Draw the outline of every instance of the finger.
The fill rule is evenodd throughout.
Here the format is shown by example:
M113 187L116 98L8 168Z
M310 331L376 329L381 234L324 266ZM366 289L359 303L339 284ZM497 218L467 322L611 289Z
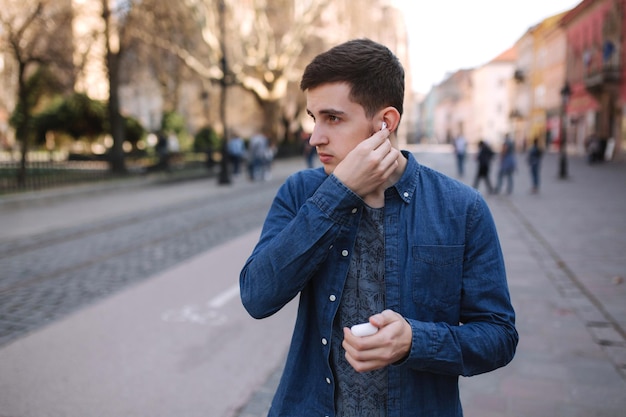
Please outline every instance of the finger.
M380 361L379 354L377 354L378 349L373 349L361 351L348 343L345 343L344 349L346 356L351 358L353 363L364 363L376 361Z
M381 368L387 365L385 362L380 360L381 359L374 358L370 360L362 360L352 355L346 350L345 358L353 368L359 373L366 372Z
M385 158L389 156L393 156L395 149L392 145L389 139L385 139L384 141L379 144L379 146L371 151L371 154L375 161L379 163L383 162Z
M345 327L344 330L344 344L345 344L356 350L361 350L369 348L367 342L364 337L354 335L349 328Z
M376 149L389 138L389 133L388 129L384 129L376 132L359 144L361 146L369 147L371 149Z
M394 172L398 165L399 153L394 147L388 153L383 156L379 163L379 168L380 166L384 178L388 178Z
M363 163L370 164L375 164L371 167L376 169L377 173L382 173L386 171L387 166L393 161L391 160L386 163L387 164L382 164L383 162L394 149L391 144L390 140L383 140L376 148L370 149L367 148L363 149L365 153ZM368 144L372 146L372 143Z
M386 342L386 337L378 332L377 334L366 336L355 336L351 334L345 336L342 345L342 347L354 357L359 360L364 361L371 360L378 357L381 352L381 349L384 349Z
M400 156L400 152L390 144L389 148L385 154L384 154L382 159L381 162L383 162L386 160L387 164L391 164L393 162L397 161Z
M389 152L392 148L391 142L387 136L382 142L380 142L376 148L373 149L376 151L380 151L384 153L385 154Z
M381 328L389 324L394 321L401 319L402 317L392 310L387 309L379 313L374 315L370 318L370 322L375 326Z

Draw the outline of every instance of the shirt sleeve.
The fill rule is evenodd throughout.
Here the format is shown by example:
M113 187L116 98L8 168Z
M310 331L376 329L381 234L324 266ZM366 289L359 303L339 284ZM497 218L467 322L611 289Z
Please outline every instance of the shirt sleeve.
M264 318L277 312L302 290L328 255L328 249L343 227L353 225L359 220L354 216L355 208L362 206L362 200L334 176L330 174L309 197L302 177L291 178L280 188L267 215L259 241L242 269L240 276L240 289L242 302L249 314L256 318Z
M479 197L468 215L466 246L464 257L462 284L463 288L459 313L459 323L427 322L406 318L413 330L412 346L408 356L399 366L408 366L416 370L441 374L470 376L491 371L509 363L513 358L519 338L515 325L515 314L510 299L503 257L494 222L484 200Z

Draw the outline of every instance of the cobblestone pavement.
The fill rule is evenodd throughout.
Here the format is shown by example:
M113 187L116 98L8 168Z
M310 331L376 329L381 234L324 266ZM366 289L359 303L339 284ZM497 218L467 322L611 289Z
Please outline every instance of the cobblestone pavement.
M249 183L241 177L234 187L218 189L212 178L198 183L198 188L216 188L216 192L178 202L168 200L159 205L106 219L28 236L0 241L0 347L24 334L74 311L79 308L118 291L182 261L255 228L261 223L278 186L284 178L278 177L273 181ZM149 184L143 187L160 187L165 185ZM1 221L9 221L5 216Z

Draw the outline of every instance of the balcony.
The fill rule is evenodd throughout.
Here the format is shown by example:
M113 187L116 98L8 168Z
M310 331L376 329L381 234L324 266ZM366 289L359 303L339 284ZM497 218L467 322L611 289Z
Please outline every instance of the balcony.
M613 65L608 64L596 69L591 69L586 73L584 78L585 86L589 93L593 95L597 95L608 89L614 88L614 87L619 85L621 80L621 67L615 64Z
M605 91L614 89L620 84L621 78L621 61L618 53L618 49L613 41L607 39L600 45L596 45L584 53L582 57L584 65L583 72L585 86L588 92L595 96L601 95Z

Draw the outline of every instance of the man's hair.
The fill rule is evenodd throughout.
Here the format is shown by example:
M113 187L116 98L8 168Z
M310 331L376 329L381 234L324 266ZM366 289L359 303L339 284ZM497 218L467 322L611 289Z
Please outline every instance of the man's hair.
M338 82L346 82L350 87L350 99L364 108L367 117L373 117L377 111L388 106L394 106L401 115L403 111L404 89L404 69L396 56L385 46L368 39L355 39L336 46L314 58L305 69L300 85L302 91L320 86L324 84Z

